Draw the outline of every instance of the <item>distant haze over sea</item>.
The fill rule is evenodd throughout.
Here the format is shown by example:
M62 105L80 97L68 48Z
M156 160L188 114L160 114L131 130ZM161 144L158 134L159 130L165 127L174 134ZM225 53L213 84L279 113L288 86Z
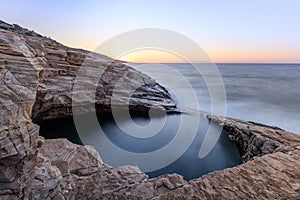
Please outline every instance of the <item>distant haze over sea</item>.
M229 63L225 64L216 64L223 78L227 99L227 116L247 120L258 122L279 127L286 130L300 134L300 92L299 88L300 84L300 64L252 64ZM202 78L193 68L191 64L178 63L168 64L164 63L163 65L167 65L178 71L182 75L188 79L195 89L199 102L199 110L209 112L211 111L210 96ZM155 68L150 66L140 67L140 64L131 64L130 65L153 77L154 79L161 80L171 78L168 74L162 73ZM183 91L187 88L181 88Z

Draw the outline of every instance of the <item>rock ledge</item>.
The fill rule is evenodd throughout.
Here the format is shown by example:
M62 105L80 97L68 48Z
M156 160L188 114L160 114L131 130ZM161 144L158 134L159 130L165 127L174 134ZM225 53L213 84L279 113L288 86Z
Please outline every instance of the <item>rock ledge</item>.
M72 102L76 102L80 106L79 113L88 112L94 109L99 112L110 112L112 96L115 105L120 107L129 106L131 110L146 111L151 107L169 110L176 108L176 104L172 100L168 92L151 78L119 62L115 62L108 57L85 51L66 47L50 39L16 25L10 25L0 20L0 105L1 109L0 120L0 199L300 199L300 136L277 128L235 119L212 116L208 116L212 123L217 123L223 126L228 133L229 138L235 142L239 148L244 164L239 166L207 174L197 179L188 182L184 180L182 176L175 174L169 174L150 179L135 166L124 166L113 168L103 163L97 152L90 146L81 146L73 144L64 139L44 140L39 134L39 127L34 122L55 118L72 116ZM83 80L77 94L72 93L77 74L80 69L84 69L88 78ZM100 78L95 76L100 68L103 72ZM127 92L135 90L130 97L126 96ZM123 83L118 84L121 78Z

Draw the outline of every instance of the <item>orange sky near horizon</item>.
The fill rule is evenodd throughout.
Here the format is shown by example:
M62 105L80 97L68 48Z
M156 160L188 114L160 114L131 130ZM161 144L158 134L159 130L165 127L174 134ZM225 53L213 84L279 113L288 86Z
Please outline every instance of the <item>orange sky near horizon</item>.
M162 62L160 63L168 62L172 63L173 62L184 62L184 60L177 56L173 54L167 52L156 50L138 50L140 51L135 51L122 56L119 58L118 59L129 62L142 63L149 63Z
M190 0L186 1L172 0L163 0L141 1L137 0L125 1L118 0L106 1L91 0L87 1L77 1L71 2L54 0L50 1L20 0L1 1L0 19L12 24L18 24L23 27L54 39L68 46L92 51L104 42L117 35L137 29L154 28L170 30L181 34L192 40L204 49L213 62L223 63L300 63L300 0L285 1L281 0L256 0L240 1L236 0L224 1L208 1ZM184 62L182 58L165 52L151 52L136 52L126 55L123 59L130 62ZM191 62L197 62L197 53L190 49L185 49L185 44L182 44L182 49L192 58ZM111 57L109 52L98 52Z
M212 62L219 63L278 63L299 63L299 57L297 57L297 52L289 52L291 51L283 52L274 52L261 49L262 50L250 51L221 51L210 53L212 54L208 53L208 54ZM180 57L171 53L159 50L138 50L140 51L135 51L122 56L117 59L129 62L140 63L175 63L196 62L202 62L198 60L187 61Z

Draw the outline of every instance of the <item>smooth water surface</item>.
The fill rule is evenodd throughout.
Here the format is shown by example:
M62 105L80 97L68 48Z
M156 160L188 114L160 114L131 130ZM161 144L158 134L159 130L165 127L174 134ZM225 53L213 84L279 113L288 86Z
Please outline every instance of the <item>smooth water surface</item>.
M85 141L92 141L92 145L99 151L104 162L114 167L125 165L138 165L143 170L142 166L153 165L160 165L161 161L176 156L179 146L173 146L171 151L163 153L161 155L143 159L139 163L126 156L116 154L113 152L108 152L98 149L97 141L104 137L108 138L113 144L120 148L129 152L138 153L144 153L153 152L171 144L170 142L175 138L179 125L181 114L172 114L167 116L166 123L160 131L152 137L144 138L133 137L127 134L118 127L114 121L113 117L108 114L102 114L97 117L103 131L104 132L87 127L86 132L78 135L72 118L64 119L59 119L48 121L41 123L41 135L47 138L59 138L64 137L77 144L82 144L82 139ZM168 173L178 173L184 176L188 180L199 177L209 172L235 166L241 163L241 159L238 150L233 142L228 139L226 132L222 132L221 136L211 152L203 159L199 159L198 154L208 127L208 119L204 116L200 116L199 127L196 131L195 137L189 145L183 155L178 157L175 162L160 169L146 173L151 177L153 177ZM146 126L149 122L149 117L133 116L134 121L138 124ZM184 140L189 138L192 130L185 132L181 144L185 144ZM87 115L82 117L88 122L89 116ZM184 130L189 130L188 124L181 126L186 126ZM124 119L124 124L129 119ZM142 137L142 131L140 134Z
M216 64L221 75L225 86L226 100L226 110L227 116L247 120L258 122L279 127L286 130L300 134L300 75L300 64ZM200 74L195 70L191 64L163 64L175 70L189 81L193 87L199 102L199 108L194 108L202 111L211 112L211 102L210 95L202 76L213 78L217 75L213 74ZM170 76L170 73L162 73L158 70L161 66L155 67L155 64L129 64L152 77L159 82L169 79L176 83L176 77ZM179 84L175 87L179 87L183 93L190 89L183 85ZM203 67L207 66L203 63ZM165 86L170 89L168 85Z

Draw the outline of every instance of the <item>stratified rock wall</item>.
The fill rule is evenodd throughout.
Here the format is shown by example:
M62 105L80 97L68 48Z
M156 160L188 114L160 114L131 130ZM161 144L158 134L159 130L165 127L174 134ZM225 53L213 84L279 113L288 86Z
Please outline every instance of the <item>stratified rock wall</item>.
M155 106L156 105L166 107L175 107L175 105L171 100L169 95L166 90L159 85L151 78L121 63L117 63L110 59L105 57L79 50L68 48L54 42L52 43L45 42L43 43L34 41L31 39L26 42L36 49L39 49L46 62L37 91L37 100L33 110L33 120L38 121L55 118L67 117L72 116L72 100L82 108L86 108L80 112L87 112L94 108L94 106L87 106L94 103L98 112L110 111L111 107L111 99L112 95L118 95L114 102L114 106L124 106L130 99L131 109L143 110L147 107ZM123 94L128 94L131 89L136 90L133 96L127 97ZM84 75L83 79L76 79L82 72ZM82 81L74 87L74 81ZM120 85L119 79L124 80L124 83ZM96 75L102 71L101 77Z
M61 171L63 176L63 180L61 184L64 195L70 199L149 199L177 188L181 187L187 183L182 176L175 174L170 174L158 177L154 179L148 179L147 175L140 171L138 167L134 166L124 166L113 168L103 163L100 158L96 150L90 146L82 146L74 144L65 139L48 139L44 144L41 149L40 153L51 160L52 165L56 166Z
M0 21L0 105L1 109L0 118L0 199L60 199L64 197L61 188L62 175L60 170L53 166L48 158L38 154L38 147L42 145L43 138L39 138L39 127L31 121L37 121L68 116L72 116L72 101L76 102L80 107L95 108L89 104L96 104L97 112L110 111L111 95L115 96L114 104L121 107L130 105L130 109L145 110L153 106L159 108L171 108L176 106L165 89L149 77L119 62L114 62L108 57L82 50L69 48L33 32L16 25L10 25ZM76 75L80 68L85 71L84 83L77 88L77 96L72 93ZM122 95L127 93L130 88L134 90L132 97ZM94 77L100 69L104 72L101 77ZM122 84L117 84L121 77L123 81ZM83 113L91 110L82 109ZM89 81L96 78L96 82Z
M182 187L171 191L157 197L154 199L267 199L300 199L300 135L287 132L276 127L272 127L261 124L236 119L212 116L208 116L211 122L221 124L229 134L229 138L235 142L239 148L245 163L239 166L207 174L200 178L191 181Z
M17 199L29 192L30 185L34 177L35 167L37 163L37 154L39 131L39 127L31 122L31 114L32 108L35 102L39 80L39 75L42 70L45 63L43 58L35 56L35 52L27 45L25 40L22 36L6 31L0 30L0 103L1 110L0 121L0 194L8 197Z
M100 157L93 147L75 145L64 139L45 140L39 136L39 127L31 121L37 121L68 116L72 116L72 101L84 109L78 109L78 113L91 111L90 104L95 104L98 112L110 111L111 99L118 108L130 105L130 109L144 111L151 107L172 109L176 106L165 89L149 77L123 64L104 56L82 50L68 48L50 39L16 25L11 25L0 21L0 145L0 199L182 199L300 199L300 136L295 134L286 132L278 128L241 120L212 116L208 117L212 123L220 123L228 133L229 138L235 142L239 149L244 161L243 165L211 173L187 183L180 175L170 174L150 179L135 166L124 166L113 168L103 163ZM74 83L79 72L82 68L86 75L74 93ZM103 72L100 77L96 75L99 70ZM132 96L127 94L134 89Z

